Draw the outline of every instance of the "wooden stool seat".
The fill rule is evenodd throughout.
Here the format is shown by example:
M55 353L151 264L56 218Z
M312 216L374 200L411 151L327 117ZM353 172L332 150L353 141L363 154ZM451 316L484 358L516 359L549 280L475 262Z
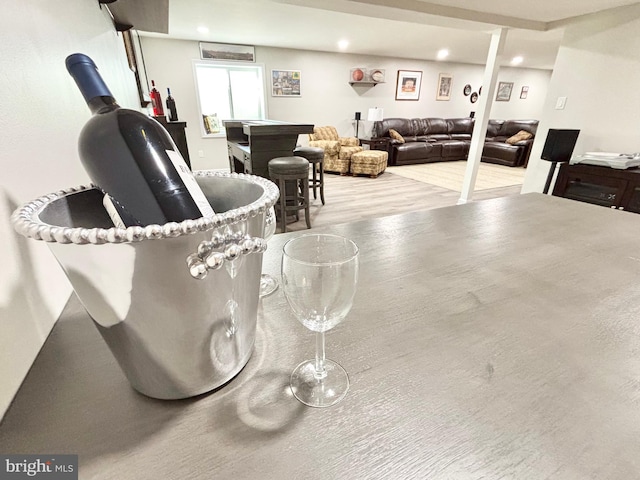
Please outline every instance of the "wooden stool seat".
M293 212L297 215L298 210L304 210L307 228L311 228L309 206L310 202L309 197L309 160L298 156L290 157L277 157L269 161L268 168L270 178L278 185L280 192L280 197L276 205L276 212L281 224L281 229L282 233L286 232L287 218L287 212Z
M312 172L312 176L310 180L310 186L313 191L313 196L315 200L317 197L317 189L319 189L321 201L323 205L325 204L324 191L324 166L323 162L324 158L324 149L317 147L297 147L293 152L295 156L299 156L307 159L311 165Z

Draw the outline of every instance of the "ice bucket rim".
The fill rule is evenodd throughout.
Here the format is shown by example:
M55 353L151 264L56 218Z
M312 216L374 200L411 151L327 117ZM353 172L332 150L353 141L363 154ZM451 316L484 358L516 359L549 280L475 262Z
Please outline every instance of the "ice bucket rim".
M213 216L168 223L161 225L134 226L126 228L111 227L106 228L61 227L47 224L38 219L39 214L47 205L56 200L81 191L96 188L93 184L69 188L42 196L23 205L14 211L10 219L16 232L26 237L47 242L85 244L125 243L176 237L204 232L227 225L232 225L263 213L274 205L279 196L279 189L274 183L265 178L249 174L224 172L213 170L199 170L193 172L196 177L224 177L245 180L263 187L263 194L255 201L247 205Z

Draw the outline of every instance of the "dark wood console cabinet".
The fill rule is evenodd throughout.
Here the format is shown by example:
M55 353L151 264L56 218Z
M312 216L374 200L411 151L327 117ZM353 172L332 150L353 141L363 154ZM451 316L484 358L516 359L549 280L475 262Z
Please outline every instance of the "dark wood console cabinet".
M160 117L152 117L159 121L166 129L174 141L189 168L191 168L190 158L188 149L185 128L186 130L186 122L181 121L171 122L167 121L165 115Z
M612 208L622 209L636 213L640 213L640 168L623 169L614 169L609 167L579 164L573 165L565 163L560 168L554 188L553 195Z

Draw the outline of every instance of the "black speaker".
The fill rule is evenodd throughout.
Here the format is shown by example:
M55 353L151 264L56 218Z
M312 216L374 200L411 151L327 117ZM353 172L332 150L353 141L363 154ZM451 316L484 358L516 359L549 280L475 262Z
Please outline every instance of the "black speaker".
M548 193L551 185L552 179L556 169L557 163L565 163L570 161L580 130L570 129L549 129L541 155L541 159L551 162L551 164L545 185L543 191L544 195Z
M541 159L552 162L565 163L570 161L580 130L570 129L549 129L548 133L541 156Z
M355 120L361 120L361 112L355 112Z

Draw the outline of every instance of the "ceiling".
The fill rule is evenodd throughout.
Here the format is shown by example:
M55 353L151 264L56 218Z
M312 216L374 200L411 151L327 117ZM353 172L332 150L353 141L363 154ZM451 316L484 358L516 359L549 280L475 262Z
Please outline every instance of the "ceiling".
M376 55L435 61L439 49L449 49L446 61L479 64L485 64L492 31L501 26L509 27L502 64L507 65L514 56L523 56L521 67L552 69L565 24L573 18L640 2L629 0L512 0L505 2L485 0L334 0L163 0L168 6L168 16L159 28L131 22L142 35L189 40L244 44L334 52L339 52L338 41L343 39L349 42L346 53ZM138 11L143 10L145 2L149 3L149 18L157 16L158 0L121 0L111 5L125 7L128 3Z

